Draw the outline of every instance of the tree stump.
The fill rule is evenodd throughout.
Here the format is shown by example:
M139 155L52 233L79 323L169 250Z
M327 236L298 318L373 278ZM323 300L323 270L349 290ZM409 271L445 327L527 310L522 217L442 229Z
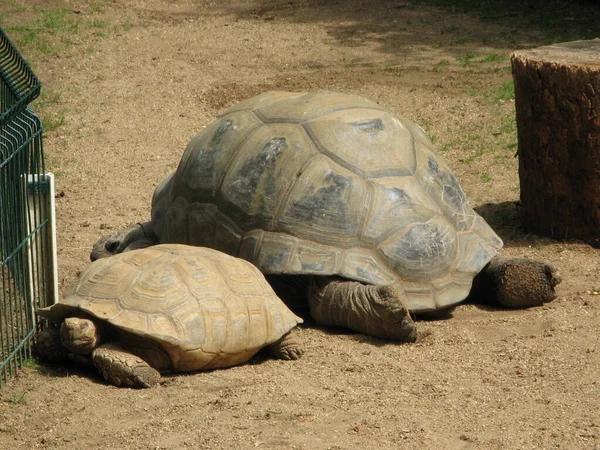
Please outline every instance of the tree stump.
M590 41L578 41L552 45L531 50L516 51L511 56L513 79L514 79L519 162L520 195L526 229L531 232L559 239L577 238L600 245L600 39Z

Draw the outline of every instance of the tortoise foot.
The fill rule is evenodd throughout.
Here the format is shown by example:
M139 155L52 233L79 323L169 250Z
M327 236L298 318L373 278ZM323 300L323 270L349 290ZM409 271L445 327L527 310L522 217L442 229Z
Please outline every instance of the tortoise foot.
M130 353L114 344L104 344L96 349L93 354L93 361L95 366L106 380L117 386L123 386L141 388L147 388L156 385L160 379L160 373L155 369L150 366L142 359Z
M318 323L325 325L342 326L377 338L408 342L414 342L416 338L416 326L410 315L407 305L406 296L402 288L397 284L386 286L365 285L358 282L326 277L315 277L311 285L309 297L309 303L311 315Z
M286 334L280 339L269 347L269 350L272 356L278 359L287 360L298 360L302 356L304 352L296 338L298 334L292 330Z
M496 303L509 308L526 308L534 306L539 306L556 298L555 287L563 280L555 267L549 264L522 258L507 258L495 257L480 273L478 283L484 296L490 302Z
M69 351L62 345L59 334L59 328L51 325L37 334L32 350L34 356L48 362L59 362L67 360Z
M415 323L410 314L404 298L404 291L395 284L394 285L382 286L377 287L376 294L371 302L377 316L381 317L385 333L383 337L406 342L414 342L417 336L417 332Z

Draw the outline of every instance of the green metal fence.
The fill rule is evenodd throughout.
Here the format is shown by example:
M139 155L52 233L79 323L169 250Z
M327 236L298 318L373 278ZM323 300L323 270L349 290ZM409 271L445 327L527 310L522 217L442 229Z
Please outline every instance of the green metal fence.
M45 174L41 121L27 105L39 95L41 84L2 30L0 28L0 296L0 388L30 356L32 338L36 330L35 309L53 303L56 293L52 275L55 270L55 258L52 254L51 236L53 232L51 228L53 213L48 198L51 191L51 176Z

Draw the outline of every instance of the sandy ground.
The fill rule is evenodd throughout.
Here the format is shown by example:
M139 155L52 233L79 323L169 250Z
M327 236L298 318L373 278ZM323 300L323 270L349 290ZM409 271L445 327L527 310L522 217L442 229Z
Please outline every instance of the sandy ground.
M600 296L598 251L578 242L558 242L524 233L518 221L518 182L513 102L496 97L504 83L511 80L508 55L513 48L542 44L539 29L517 30L506 24L401 1L254 0L245 2L196 0L11 1L0 6L3 28L32 21L42 8L66 8L68 19L81 24L76 32L47 35L59 50L45 53L25 46L47 95L37 106L46 119L62 124L45 134L47 168L56 174L60 289L63 294L87 263L91 245L103 234L149 217L150 196L157 183L175 168L187 142L226 106L264 91L328 89L361 95L421 124L431 134L474 205L506 242L505 254L546 260L557 266L566 280L558 287L558 299L543 307L522 311L490 310L463 304L446 320L418 322L423 338L413 345L398 345L343 331L321 329L308 322L299 335L307 352L300 361L286 362L256 358L248 365L201 374L165 377L160 386L149 390L120 389L106 384L98 375L73 367L42 366L24 370L0 392L0 448L247 449L433 449L600 448Z

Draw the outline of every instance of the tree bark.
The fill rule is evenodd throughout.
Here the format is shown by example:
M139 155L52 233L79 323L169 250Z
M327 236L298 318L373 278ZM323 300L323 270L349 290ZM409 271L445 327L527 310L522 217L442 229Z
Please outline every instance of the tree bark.
M526 229L531 232L559 239L580 238L594 244L600 243L600 39L589 41L579 41L553 45L530 50L514 52L511 56L514 83L518 140L520 195Z

